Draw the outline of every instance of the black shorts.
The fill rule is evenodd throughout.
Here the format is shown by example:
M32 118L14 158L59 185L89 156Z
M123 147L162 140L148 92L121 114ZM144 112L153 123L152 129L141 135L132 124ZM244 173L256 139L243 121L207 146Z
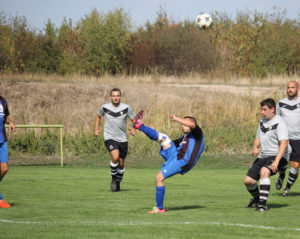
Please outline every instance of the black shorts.
M105 145L108 151L110 152L114 150L119 150L119 157L123 159L125 159L127 155L128 151L128 142L119 142L114 140L108 139L110 140L105 140Z
M257 158L253 163L249 169L247 175L248 176L258 181L260 178L260 172L262 167L266 167L270 170L271 174L271 176L276 174L277 173L273 173L270 167L270 166L273 162L274 161L276 156L268 156L270 157L262 158ZM281 159L278 165L278 171L282 171L286 169L288 162L285 158L281 158Z
M290 146L291 144L292 151L290 157L290 161L299 162L300 164L300 140L289 140Z

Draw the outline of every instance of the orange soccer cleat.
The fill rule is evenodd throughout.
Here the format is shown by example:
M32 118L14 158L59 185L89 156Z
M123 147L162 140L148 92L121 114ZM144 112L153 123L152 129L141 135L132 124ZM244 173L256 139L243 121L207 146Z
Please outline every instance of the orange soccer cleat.
M11 205L7 203L3 200L0 200L0 208L7 208L11 207Z
M165 213L165 209L163 208L164 209L160 209L157 207L153 207L153 210L149 211L148 210L148 214L154 214Z

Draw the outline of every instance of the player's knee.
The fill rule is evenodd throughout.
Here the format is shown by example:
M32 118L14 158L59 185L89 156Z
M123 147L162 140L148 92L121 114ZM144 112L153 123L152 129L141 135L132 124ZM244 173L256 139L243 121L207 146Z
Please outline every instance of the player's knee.
M119 165L119 169L122 169L120 170L124 169L124 160L120 160Z
M245 186L249 187L254 185L256 182L253 178L252 180L251 178L246 176L244 179L244 182Z
M291 167L295 169L298 169L300 167L300 163L298 162L291 161Z
M166 147L167 146L172 142L170 138L169 139L168 135L161 133L159 133L159 136L157 140L161 145L162 147Z
M8 172L8 166L2 166L1 169L1 175L5 176L4 175Z
M264 167L262 169L261 167L260 176L261 178L265 178L270 176L270 170L268 168Z

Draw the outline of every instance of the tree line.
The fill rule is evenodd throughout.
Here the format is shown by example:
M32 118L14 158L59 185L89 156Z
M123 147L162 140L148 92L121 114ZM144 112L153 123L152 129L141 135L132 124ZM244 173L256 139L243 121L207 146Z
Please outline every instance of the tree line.
M28 23L26 18L18 16L8 17L4 12L0 12L0 73L42 73L71 74L76 73L100 76L104 74L132 74L157 73L169 75L191 73L208 74L216 76L232 75L245 76L261 76L285 74L299 74L300 68L300 21L293 19L288 19L284 11L276 9L270 14L255 12L239 12L234 20L225 13L213 13L214 23L209 29L203 30L197 27L195 22L187 20L182 22L176 22L168 17L164 9L160 9L154 22L146 22L143 27L133 27L130 15L121 8L117 8L105 14L94 9L75 24L69 19L64 18L60 26L56 26L48 19L43 31L31 28Z

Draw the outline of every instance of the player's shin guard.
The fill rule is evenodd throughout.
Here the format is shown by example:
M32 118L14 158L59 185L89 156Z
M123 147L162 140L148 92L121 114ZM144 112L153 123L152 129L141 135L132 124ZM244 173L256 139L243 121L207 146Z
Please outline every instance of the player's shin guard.
M122 169L119 169L117 171L116 178L117 182L121 182L122 181L125 170L125 168L121 170Z
M139 129L141 131L145 134L152 140L157 140L159 136L159 134L156 130L144 125L141 125Z
M110 161L111 175L114 179L115 178L117 174L118 170L119 164L118 162L114 164L112 161Z
M297 179L298 177L299 172L299 168L297 169L296 169L292 167L291 166L289 173L288 181L287 182L286 189L290 189Z
M260 191L259 200L260 204L265 205L268 199L270 188L270 178L261 178L260 181Z
M255 185L248 187L246 187L248 191L253 197L254 198L258 201L259 199L259 191L258 186L256 183Z
M162 209L163 209L163 204L165 192L165 186L159 186L161 187L156 187L156 204L157 208Z

